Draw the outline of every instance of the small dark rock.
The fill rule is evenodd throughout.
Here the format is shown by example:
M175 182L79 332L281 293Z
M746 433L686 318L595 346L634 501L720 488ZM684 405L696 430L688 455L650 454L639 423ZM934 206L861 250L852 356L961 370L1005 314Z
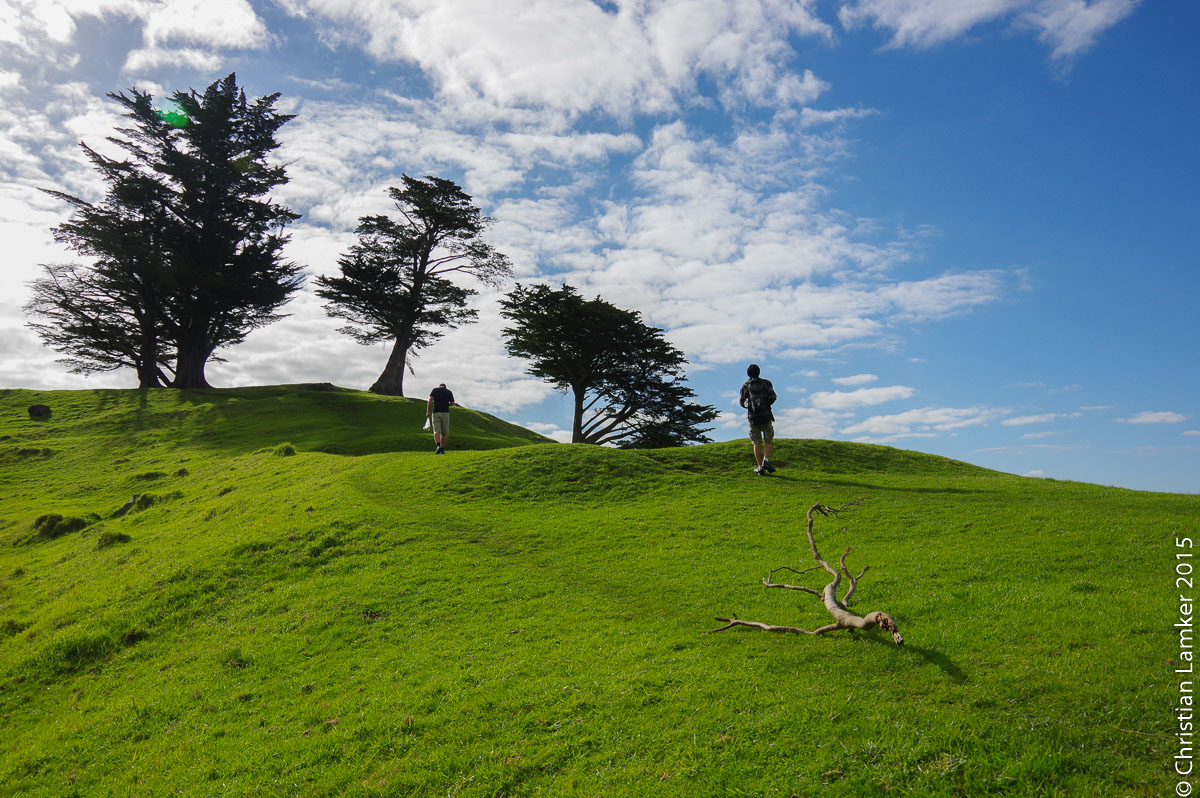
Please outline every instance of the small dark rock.
M36 404L29 406L28 411L30 418L34 419L47 418L51 415L51 409L49 406L42 404Z
M136 493L128 502L110 516L112 518L118 518L127 514L137 504L139 497Z

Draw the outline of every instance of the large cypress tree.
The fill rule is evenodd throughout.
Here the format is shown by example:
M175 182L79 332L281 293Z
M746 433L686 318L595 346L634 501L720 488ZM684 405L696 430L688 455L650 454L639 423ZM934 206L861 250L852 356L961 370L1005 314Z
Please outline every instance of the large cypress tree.
M339 261L341 275L317 277L317 295L328 301L325 307L328 315L351 322L339 330L365 345L390 340L392 346L388 361L370 390L379 394L403 396L404 373L414 353L441 337L444 330L475 320L477 312L466 304L477 292L452 280L453 275L468 275L491 285L512 272L508 259L481 238L491 221L474 204L471 197L452 181L431 176L419 180L403 174L401 187L388 188L399 218L377 215L361 217L357 230L358 240Z
M509 354L529 360L528 372L573 395L572 442L651 448L710 442L702 426L718 416L716 409L695 402L695 392L685 385L684 354L664 339L663 330L646 325L638 312L621 309L598 297L587 301L570 285L554 290L545 285L518 286L501 301L501 315L515 323L503 331Z
M152 95L136 90L106 95L121 106L130 124L108 140L123 150L126 157L113 159L81 145L107 185L105 197L95 204L62 192L48 192L75 206L75 217L54 229L56 238L93 262L85 267L46 266L46 276L33 284L34 296L26 309L45 321L31 324L47 344L68 355L67 362L77 371L100 371L127 365L137 369L142 387L165 384L181 388L208 387L204 367L217 349L242 341L250 331L279 318L278 309L301 284L299 266L283 261L284 227L299 216L269 199L269 191L287 181L284 168L268 159L277 146L276 133L292 116L274 111L278 93L249 102L232 73L203 91L176 92L169 97L176 109L169 113L155 109Z

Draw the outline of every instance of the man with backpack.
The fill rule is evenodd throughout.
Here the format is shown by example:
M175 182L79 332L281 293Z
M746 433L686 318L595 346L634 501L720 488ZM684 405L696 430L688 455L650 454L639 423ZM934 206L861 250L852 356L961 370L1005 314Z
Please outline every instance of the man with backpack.
M777 398L771 382L760 377L760 367L756 364L750 364L747 369L748 379L741 388L739 399L739 405L747 410L750 436L753 443L756 466L754 470L756 474L765 475L776 470L770 462L773 438L773 424L774 418L770 408Z

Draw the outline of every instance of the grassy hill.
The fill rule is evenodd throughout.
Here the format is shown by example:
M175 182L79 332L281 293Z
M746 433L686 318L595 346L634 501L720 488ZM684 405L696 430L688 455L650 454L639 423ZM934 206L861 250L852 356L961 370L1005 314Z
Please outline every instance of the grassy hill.
M433 457L421 401L383 398L322 385L211 391L0 391L0 793L27 795L833 795L1164 795L1173 789L1175 674L1174 535L1195 534L1200 497L1137 492L1005 475L937 457L876 446L794 439L778 442L774 478L753 476L748 441L648 453L559 445L482 413L454 411L449 455ZM901 649L876 631L810 637L735 630L705 636L719 614L814 629L829 620L815 597L760 585L770 567L812 565L803 534L805 510L815 502L833 505L868 497L852 514L817 521L817 537L827 558L852 545L851 568L871 566L851 604L859 613L882 609L895 616L908 643ZM31 421L25 408L40 401L53 409L49 420ZM825 580L812 573L788 579L818 588Z

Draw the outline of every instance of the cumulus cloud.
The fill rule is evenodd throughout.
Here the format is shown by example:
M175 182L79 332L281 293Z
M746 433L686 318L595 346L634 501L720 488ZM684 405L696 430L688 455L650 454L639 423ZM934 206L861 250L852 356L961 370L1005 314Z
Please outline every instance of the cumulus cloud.
M1169 411L1143 411L1129 418L1116 419L1117 422L1131 424L1172 424L1181 423L1187 420L1188 416L1180 413Z
M878 376L873 374L861 374L852 376L837 378L831 378L833 383L843 386L851 386L867 384L878 380Z
M841 415L817 408L795 407L775 411L774 429L777 435L788 437L826 439L834 437L837 433L837 428ZM738 420L743 427L746 423L744 416Z
M812 394L810 401L813 407L828 410L838 410L875 405L911 397L914 393L914 389L904 386L892 386L888 387L867 388L846 392L817 392Z
M257 49L265 46L271 41L267 28L247 0L168 0L164 3L147 4L143 32L144 40L148 46L160 46L169 43L181 43L231 49Z
M413 62L432 78L443 95L465 104L477 100L496 107L550 106L572 117L594 110L619 116L672 109L694 93L698 80L706 75L718 83L718 95L726 106L809 103L828 87L810 71L798 74L782 67L790 51L789 36L832 37L832 29L811 12L812 0L662 0L646 3L621 3L613 13L588 0L415 0L402 4L362 0L287 0L282 6L292 14L320 21L321 34L333 44L359 46L375 60Z
M169 61L173 53L176 63L203 69L211 68L218 56L211 50L263 48L272 40L267 28L247 0L4 0L0 5L0 41L11 45L13 52L32 58L46 57L47 49L62 50L77 38L79 27L95 24L96 20L122 18L140 24L144 47L132 52L126 63L127 71L151 69ZM77 57L68 50L67 61Z
M873 416L863 421L843 428L841 432L846 435L862 435L867 437L860 439L876 442L890 442L915 437L932 437L942 432L952 431L972 426L984 425L1004 415L1006 411L986 407L954 408L924 407L895 414Z

